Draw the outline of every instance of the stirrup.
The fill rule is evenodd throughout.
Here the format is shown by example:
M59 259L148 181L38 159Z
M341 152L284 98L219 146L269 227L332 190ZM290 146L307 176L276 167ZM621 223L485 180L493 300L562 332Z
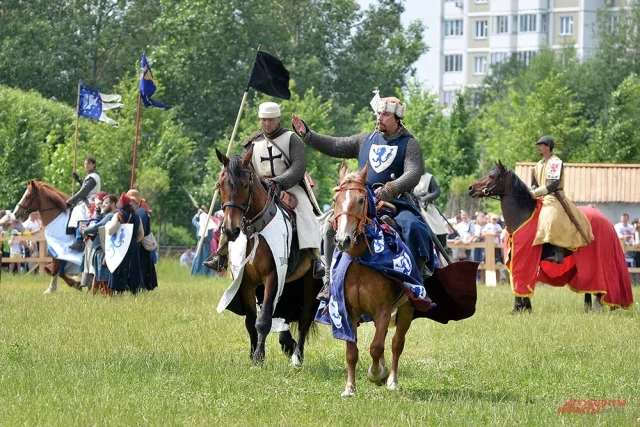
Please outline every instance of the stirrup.
M311 265L312 270L313 278L317 280L322 279L325 275L325 270L324 263L319 259L313 259L312 262L312 267Z
M318 300L328 302L330 297L329 292L329 283L327 282L325 283L324 283L322 288L316 298Z

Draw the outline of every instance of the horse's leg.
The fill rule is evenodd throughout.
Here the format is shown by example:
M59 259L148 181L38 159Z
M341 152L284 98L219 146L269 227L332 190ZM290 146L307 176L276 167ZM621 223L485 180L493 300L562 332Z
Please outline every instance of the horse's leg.
M601 301L603 294L599 293L596 295L595 301L593 306L593 310L597 312L602 311L603 307Z
M355 396L356 383L355 376L356 366L358 361L359 353L357 345L357 317L354 316L350 316L350 320L355 336L355 342L346 341L346 360L348 375L346 386L344 392L340 395L343 397L351 397Z
M304 288L303 297L303 304L302 309L298 323L298 342L294 353L292 357L292 366L301 366L304 359L304 349L307 335L313 324L315 316L319 303L316 297L322 286L322 281L314 279L311 269L303 276L303 284Z
M59 271L60 265L59 261L58 260L54 258L52 261L50 275L51 273L51 278L49 286L44 292L44 294L49 294L55 292L57 289L57 276Z
M383 381L386 380L389 374L389 369L386 367L384 357L384 348L385 340L388 330L392 308L390 304L387 306L379 307L374 319L375 327L375 332L374 337L370 346L370 354L372 358L372 363L368 371L367 376L369 380L377 384L382 384Z
M589 293L585 293L584 296L584 311L587 312L591 311L592 307L592 295Z
M258 336L257 344L253 359L254 363L258 363L264 361L265 355L265 347L266 339L271 329L272 323L272 318L274 303L277 292L278 282L277 271L273 270L267 277L264 284L264 298L261 311L256 321L256 328Z
M392 353L393 355L391 368L391 372L387 381L387 388L392 391L397 389L398 371L398 367L399 359L404 349L406 333L407 333L411 325L413 318L414 309L408 302L397 308L396 329L392 343Z
M249 335L250 341L250 359L253 359L255 351L257 346L258 336L256 329L256 322L257 316L255 298L255 290L248 286L242 287L241 285L240 289L246 315L245 316L245 327Z
M282 350L284 354L288 357L292 357L296 348L296 342L293 338L290 331L289 330L285 331L281 331L279 334L279 342Z

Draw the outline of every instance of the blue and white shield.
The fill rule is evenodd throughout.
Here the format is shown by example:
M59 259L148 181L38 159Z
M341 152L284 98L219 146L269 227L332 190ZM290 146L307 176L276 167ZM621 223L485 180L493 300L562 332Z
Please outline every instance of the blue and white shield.
M369 159L369 163L373 168L375 172L379 173L387 169L393 162L396 156L398 151L398 146L374 145L370 146Z
M114 272L122 262L127 252L133 238L133 224L121 224L120 228L112 235L106 234L106 246L104 246L106 264L110 272Z

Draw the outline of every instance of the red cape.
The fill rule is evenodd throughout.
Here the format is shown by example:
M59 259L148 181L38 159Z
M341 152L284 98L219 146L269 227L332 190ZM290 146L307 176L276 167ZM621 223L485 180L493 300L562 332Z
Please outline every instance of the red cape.
M510 272L510 279L513 291L516 296L528 297L533 295L537 281L554 286L568 285L572 290L579 293L600 293L605 294L602 300L605 305L627 308L633 304L631 282L623 251L612 223L597 209L586 207L578 207L590 221L595 239L592 243L575 251L571 256L565 258L565 262L561 265L540 260L542 249L541 245L531 246L536 234L542 201L538 201L536 208L531 217L508 238L506 244L506 264Z

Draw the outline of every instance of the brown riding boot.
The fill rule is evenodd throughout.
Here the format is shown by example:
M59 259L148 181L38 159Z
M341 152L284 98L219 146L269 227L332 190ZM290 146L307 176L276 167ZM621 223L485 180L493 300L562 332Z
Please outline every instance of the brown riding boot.
M228 267L228 255L220 253L221 252L217 252L212 254L203 262L203 266L204 266L217 272L225 271Z

